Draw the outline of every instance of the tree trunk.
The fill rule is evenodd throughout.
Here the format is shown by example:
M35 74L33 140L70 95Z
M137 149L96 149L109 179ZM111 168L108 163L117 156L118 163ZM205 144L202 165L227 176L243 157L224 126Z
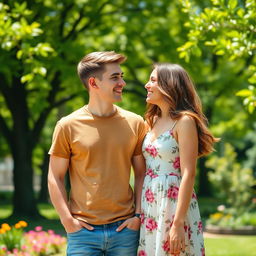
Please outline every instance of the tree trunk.
M35 219L41 217L37 208L34 191L33 186L33 176L32 157L32 153L27 147L25 143L23 143L23 147L16 147L17 149L13 155L14 159L14 164L13 177L14 185L13 206L14 206L12 215L17 217L27 218L31 218Z
M12 138L10 142L10 146L14 162L13 179L14 186L13 205L13 211L12 215L24 218L38 218L40 215L38 210L36 204L35 196L33 186L33 177L34 175L32 163L32 156L34 145L32 141L38 139L31 136L29 125L29 120L30 114L28 109L27 100L27 93L24 86L20 82L20 78L16 76L13 80L12 87L8 89L9 95L7 95L8 99L8 104L11 110L13 119L12 134Z

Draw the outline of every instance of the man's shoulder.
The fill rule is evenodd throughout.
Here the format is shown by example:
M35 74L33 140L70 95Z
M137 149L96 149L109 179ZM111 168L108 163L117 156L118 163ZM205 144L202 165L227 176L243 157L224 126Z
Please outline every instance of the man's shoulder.
M67 126L71 125L76 122L76 121L81 119L83 116L83 119L86 115L87 113L88 112L84 111L84 107L82 107L78 109L67 115L62 117L58 122L58 124L64 127Z
M143 121L143 118L139 115L135 113L124 109L118 106L117 107L117 108L119 112L119 114L123 117L136 121L136 120L139 121Z

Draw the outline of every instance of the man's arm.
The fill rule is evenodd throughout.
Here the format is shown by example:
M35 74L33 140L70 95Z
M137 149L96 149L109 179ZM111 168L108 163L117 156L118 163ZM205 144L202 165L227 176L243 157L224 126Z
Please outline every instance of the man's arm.
M135 198L135 213L141 213L141 198L142 190L145 174L145 161L143 155L137 155L139 156L134 156L132 160L132 164L134 172L135 178L134 192Z
M143 155L137 155L132 158L132 165L134 170L135 178L134 192L135 198L135 213L141 213L141 198L142 188L144 180L145 174L145 161ZM121 231L123 228L127 227L134 230L138 230L140 227L140 219L137 217L133 217L128 219L118 227L117 231Z
M48 185L50 197L53 204L60 217L61 222L63 225L67 233L75 232L84 227L91 230L93 228L87 224L74 218L71 213L68 206L67 193L65 187L64 180L69 164L69 159L58 157L51 155L50 158L48 177Z

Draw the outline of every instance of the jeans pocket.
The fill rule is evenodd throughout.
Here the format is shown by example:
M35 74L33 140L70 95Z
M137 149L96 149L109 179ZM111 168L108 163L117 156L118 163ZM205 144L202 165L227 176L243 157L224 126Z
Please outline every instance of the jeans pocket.
M140 229L137 230L131 229L127 227L126 228L127 230L138 233L140 230Z
M81 232L84 228L82 228L74 232L68 232L67 235L71 235L76 234Z

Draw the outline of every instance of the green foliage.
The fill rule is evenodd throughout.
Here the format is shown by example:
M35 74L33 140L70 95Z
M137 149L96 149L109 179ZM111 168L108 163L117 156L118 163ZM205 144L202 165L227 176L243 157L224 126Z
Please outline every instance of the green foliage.
M212 0L212 5L203 9L192 1L186 0L188 1L180 1L183 7L183 11L188 14L189 21L185 25L189 29L187 42L178 48L180 54L179 56L189 62L192 55L201 56L203 51L207 51L208 49L215 55L223 58L228 62L240 62L241 58L245 60L245 67L250 65L250 69L254 71L248 73L247 76L249 83L254 84L256 83L255 74L256 67L255 58L256 43L255 39L256 31L256 2L253 0L246 0L244 6L236 0L229 0L227 5L226 1ZM256 93L252 84L247 90L239 91L237 95L240 96L245 97L244 104L252 114L256 106Z
M236 161L237 155L234 151L234 148L230 144L226 143L224 149L224 153L222 157L213 156L207 161L206 165L215 170L209 173L209 178L216 191L216 196L220 198L230 206L228 207L235 209L235 215L237 216L247 210L249 206L253 203L251 202L253 193L252 186L256 184L251 169L241 166L241 164Z
M26 2L20 4L15 2L14 8L11 8L7 5L0 3L0 43L1 49L5 52L11 52L15 49L17 60L21 60L18 62L23 65L24 73L21 79L21 83L31 82L36 75L46 76L46 69L43 64L40 60L41 57L47 57L54 51L50 44L45 42L38 42L34 39L43 34L43 32L38 22L29 22L29 18L32 13L29 9L28 11ZM12 72L12 69L8 69L7 70L5 66L1 66L1 71L6 72ZM1 61L6 57L6 53L1 57Z
M249 112L249 113L253 113L254 109L256 106L256 90L255 86L250 85L248 88L249 89L244 89L237 92L236 95L241 97L245 98L243 102L244 104L247 108Z

